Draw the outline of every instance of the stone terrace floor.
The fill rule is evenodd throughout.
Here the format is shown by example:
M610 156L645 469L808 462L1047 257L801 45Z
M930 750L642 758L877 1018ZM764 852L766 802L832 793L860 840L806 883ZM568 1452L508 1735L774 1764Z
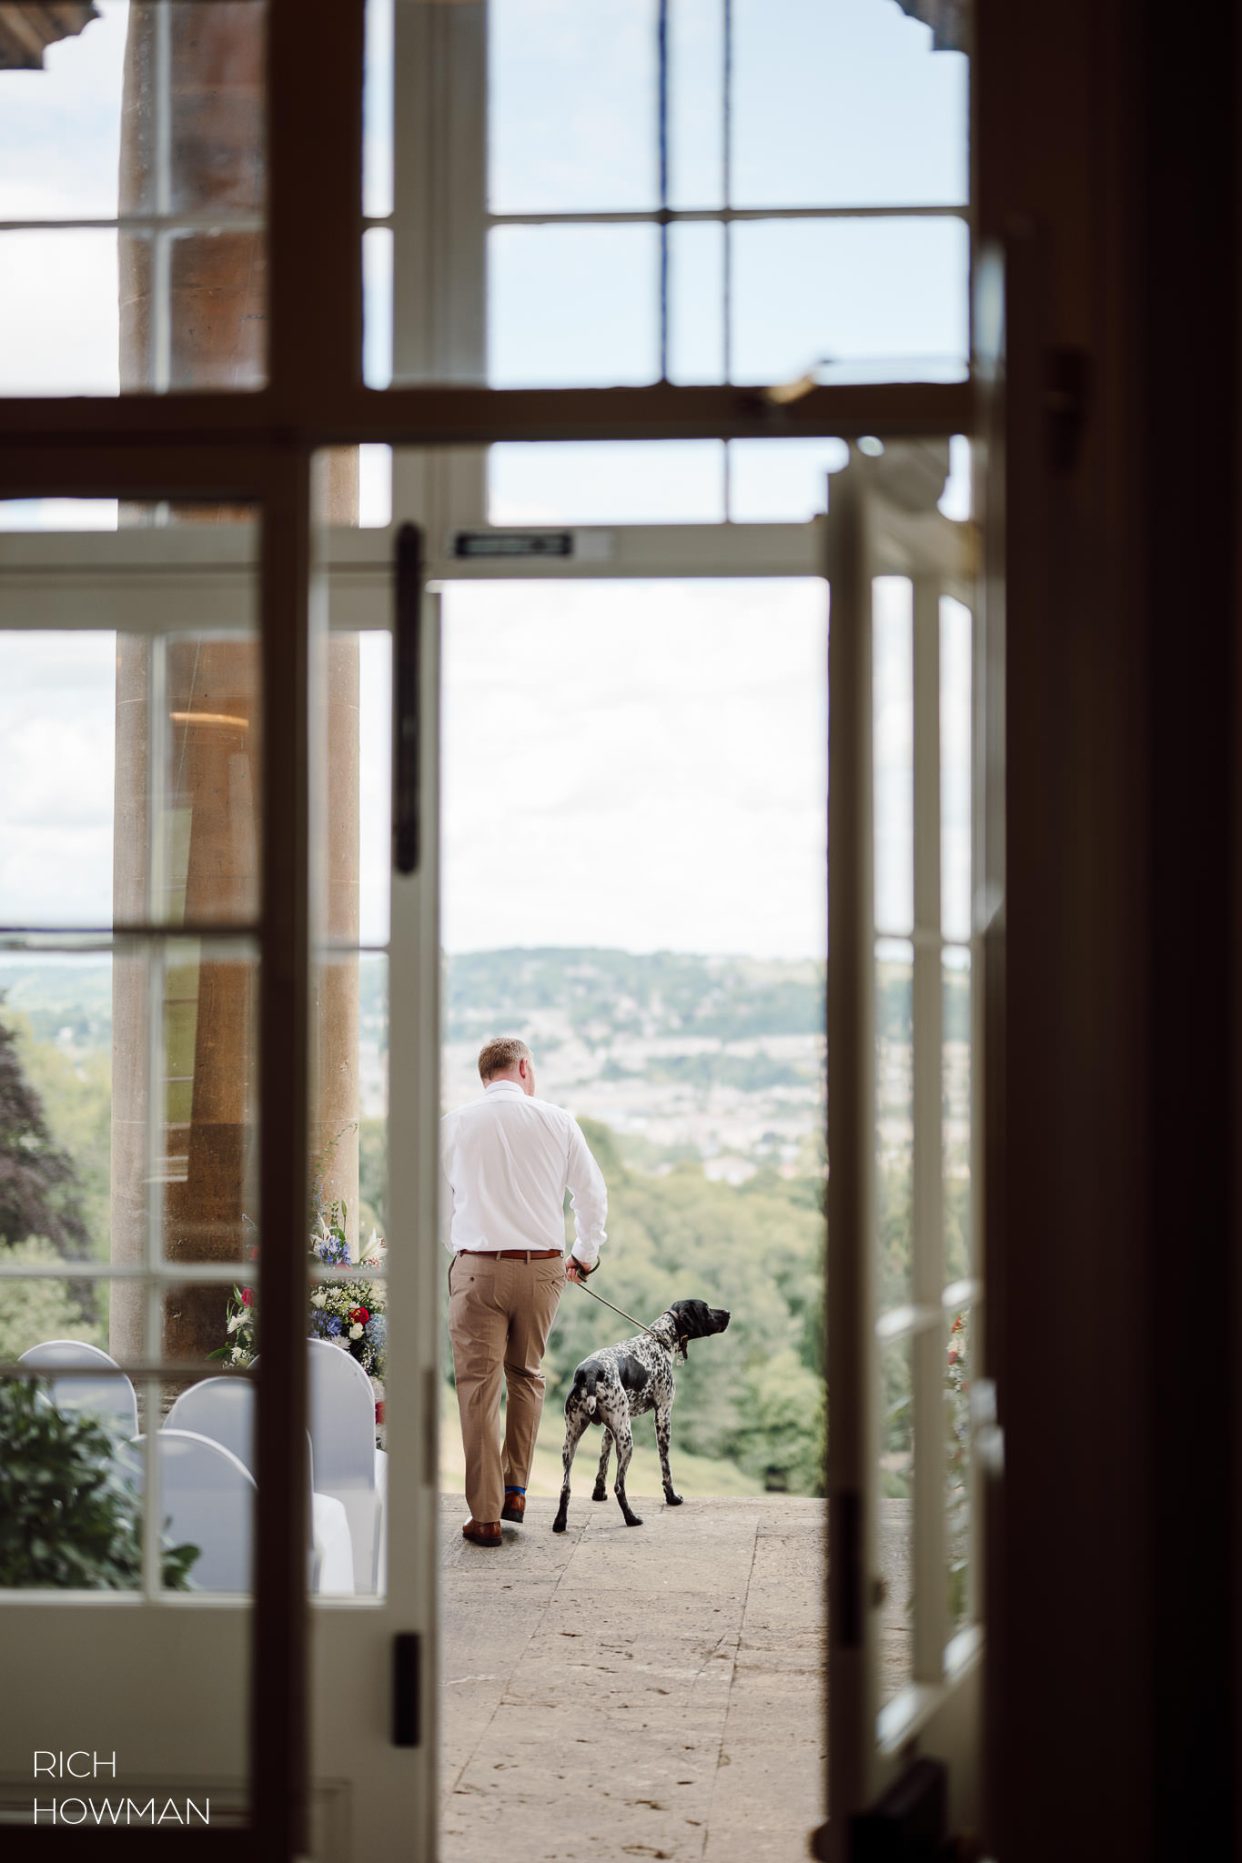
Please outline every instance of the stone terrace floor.
M592 1504L589 1476L572 1501L568 1532L551 1534L555 1501L532 1496L523 1528L505 1527L503 1548L486 1552L460 1540L464 1503L448 1495L442 1502L443 1611L442 1858L451 1863L501 1855L507 1863L597 1863L627 1856L730 1863L807 1857L807 1836L823 1820L824 1508L817 1500L775 1497L688 1500L680 1509L633 1497L645 1525L627 1530L614 1500Z

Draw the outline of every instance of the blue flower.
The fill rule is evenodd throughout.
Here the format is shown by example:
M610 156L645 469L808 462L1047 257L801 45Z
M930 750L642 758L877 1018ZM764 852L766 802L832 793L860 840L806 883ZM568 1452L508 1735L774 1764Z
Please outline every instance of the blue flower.
M378 1353L386 1349L387 1341L387 1320L385 1314L373 1314L364 1328L364 1336L375 1348Z
M338 1315L327 1315L325 1319L325 1335L329 1337L336 1337L342 1334L344 1327L344 1323Z

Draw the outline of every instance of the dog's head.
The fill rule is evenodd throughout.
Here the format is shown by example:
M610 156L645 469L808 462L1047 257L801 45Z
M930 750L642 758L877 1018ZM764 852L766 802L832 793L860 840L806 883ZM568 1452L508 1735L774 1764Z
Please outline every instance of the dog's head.
M731 1315L727 1310L711 1308L700 1299L674 1301L668 1310L675 1323L678 1343L684 1355L689 1340L723 1332L727 1329Z

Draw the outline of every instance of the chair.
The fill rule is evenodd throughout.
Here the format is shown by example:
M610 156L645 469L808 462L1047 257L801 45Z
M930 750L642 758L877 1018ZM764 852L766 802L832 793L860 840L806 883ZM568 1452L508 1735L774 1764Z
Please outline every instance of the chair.
M215 1376L189 1386L173 1403L164 1426L165 1430L186 1431L208 1438L230 1451L250 1474L254 1474L255 1434L255 1387L248 1378ZM347 1514L340 1500L314 1490L311 1438L307 1435L308 1478L311 1490L311 1588L316 1594L353 1594L354 1588L353 1552Z
M128 1437L138 1431L138 1412L136 1395L129 1377L119 1371L116 1361L100 1348L81 1341L55 1340L35 1345L22 1354L19 1363L62 1375L48 1377L50 1399L59 1410L89 1412L116 1426ZM112 1367L112 1375L100 1375L100 1368Z
M330 1342L308 1339L311 1431L318 1490L341 1501L347 1513L353 1546L356 1591L369 1594L378 1591L383 1573L383 1525L387 1484L387 1455L375 1447L375 1411L373 1390L366 1374L352 1355Z
M164 1427L154 1434L163 1533L174 1544L191 1543L201 1550L188 1575L191 1589L212 1592L247 1593L252 1587L252 1538L256 1485L248 1470L228 1449L201 1434ZM145 1437L132 1437L127 1464L137 1490L142 1493L145 1474Z

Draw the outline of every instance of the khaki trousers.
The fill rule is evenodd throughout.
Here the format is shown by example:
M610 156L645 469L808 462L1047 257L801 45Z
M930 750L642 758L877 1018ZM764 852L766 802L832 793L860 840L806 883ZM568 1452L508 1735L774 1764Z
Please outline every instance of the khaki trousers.
M464 1448L466 1498L472 1519L489 1522L500 1520L505 1485L526 1486L542 1409L545 1384L541 1363L565 1281L564 1257L527 1261L464 1253L455 1256L449 1270L449 1323ZM507 1392L507 1408L502 1448L499 1421L502 1371Z

